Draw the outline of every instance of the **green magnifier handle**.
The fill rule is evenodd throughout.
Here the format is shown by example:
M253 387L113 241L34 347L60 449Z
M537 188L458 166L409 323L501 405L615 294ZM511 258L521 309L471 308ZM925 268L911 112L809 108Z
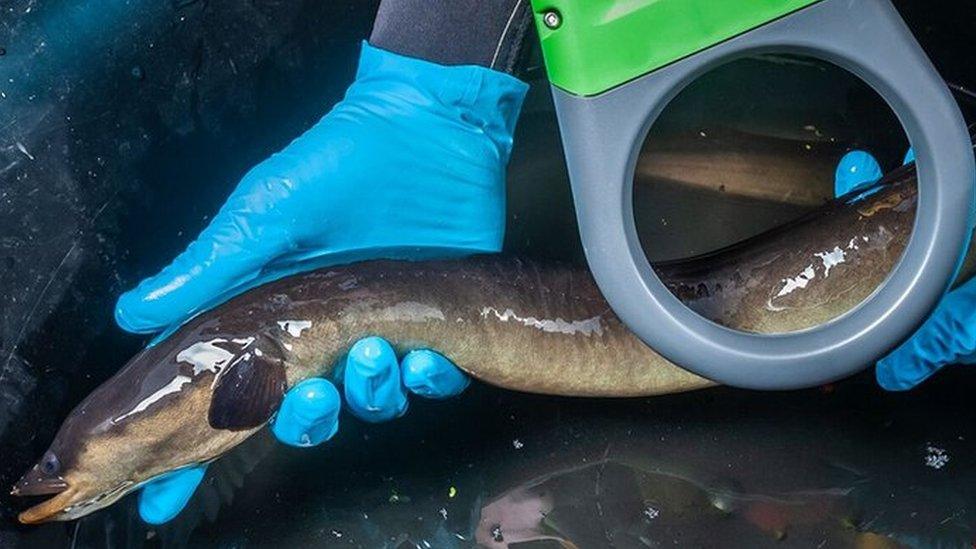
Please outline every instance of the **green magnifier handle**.
M756 389L789 389L813 386L845 377L867 367L913 333L935 307L952 281L971 233L976 192L976 172L968 131L952 95L889 0L532 0L554 96L584 249L593 275L615 312L642 340L670 360L698 374L724 384ZM668 103L688 84L710 69L738 58L767 53L797 54L822 59L854 73L877 91L899 118L917 155L919 201L913 234L902 258L883 285L862 304L833 321L802 332L772 335L749 334L722 327L692 312L667 290L645 258L636 231L632 203L633 177L639 151L649 129Z

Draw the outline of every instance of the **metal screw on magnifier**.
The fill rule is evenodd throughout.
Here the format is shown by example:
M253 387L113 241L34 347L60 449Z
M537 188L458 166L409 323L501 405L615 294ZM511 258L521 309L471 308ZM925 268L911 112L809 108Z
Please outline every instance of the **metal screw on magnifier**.
M546 26L551 29L555 29L559 27L562 21L561 16L558 11L551 10L544 13L543 17L543 21Z

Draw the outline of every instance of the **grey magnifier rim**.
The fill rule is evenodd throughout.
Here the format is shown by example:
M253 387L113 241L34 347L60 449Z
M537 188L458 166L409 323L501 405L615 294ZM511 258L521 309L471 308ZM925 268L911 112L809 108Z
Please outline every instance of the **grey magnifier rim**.
M969 237L976 176L967 129L955 100L896 11L887 0L826 0L595 97L579 97L553 88L584 247L593 275L616 313L643 341L675 363L705 377L732 386L761 389L790 389L817 385L845 377L867 367L910 335L934 308L951 281ZM720 326L687 309L661 282L644 256L636 231L632 203L633 175L641 145L648 131L666 105L691 81L710 69L740 57L770 52L799 54L825 60L850 71L875 89L896 113L916 151L920 190L914 231L903 257L884 283L867 301L832 322L801 332L778 335L747 334Z

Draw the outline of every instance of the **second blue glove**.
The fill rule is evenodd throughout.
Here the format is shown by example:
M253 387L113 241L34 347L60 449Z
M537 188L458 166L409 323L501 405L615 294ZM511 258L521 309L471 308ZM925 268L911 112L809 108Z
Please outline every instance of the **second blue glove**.
M923 382L946 365L959 363L966 364L976 363L976 278L949 293L917 332L892 353L878 362L876 368L876 380L885 389L895 391L909 390ZM871 154L863 151L852 151L843 157L837 169L835 181L835 194L839 196L875 182L882 176L880 165ZM903 160L905 164L915 161L914 151L910 149Z

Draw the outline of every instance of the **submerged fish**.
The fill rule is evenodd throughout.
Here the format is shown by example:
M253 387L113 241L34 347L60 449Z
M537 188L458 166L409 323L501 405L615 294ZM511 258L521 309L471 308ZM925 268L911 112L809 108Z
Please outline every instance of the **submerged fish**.
M854 308L866 299L882 284L901 257L911 237L918 197L915 165L908 165L892 172L876 186L840 198L794 221L716 252L685 260L657 264L654 269L667 286L683 303L703 316L725 326L743 331L768 334L793 332L823 324ZM976 242L972 242L956 279L957 284L969 279L976 271Z
M440 262L367 262L289 277L254 289L188 322L170 337L135 356L126 367L91 394L71 413L48 451L14 488L21 495L56 494L53 498L20 514L21 522L75 519L113 502L149 478L180 467L213 460L259 430L274 413L286 389L311 376L329 375L347 347L362 336L381 333L401 350L419 347L438 348L472 375L503 387L557 394L621 396L666 393L704 387L711 383L663 360L631 334L613 314L585 269L496 258ZM556 356L565 362L540 371L525 366L551 363Z
M286 390L309 376L329 376L347 347L362 336L381 334L399 349L438 348L470 375L499 387L554 395L622 397L672 393L706 387L713 384L674 365L643 344L616 317L585 268L496 257L483 257L454 261L416 262L372 261L292 276L257 287L190 321L160 343L144 350L71 412L46 454L13 488L16 495L54 495L19 515L23 523L75 519L107 506L159 474L216 459L261 429L274 414ZM905 167L872 192L841 199L786 227L709 256L658 266L660 276L684 302L706 316L731 327L760 332L780 332L798 329L839 315L871 294L900 256L912 228L916 196L914 170Z
M812 133L792 139L753 134L723 128L710 130L705 138L698 134L655 136L648 139L638 161L637 174L639 179L648 178L653 181L672 181L688 187L711 191L733 197L767 201L778 204L787 204L815 207L832 198L833 186L827 184L837 167L837 159L845 153L843 142L816 142L816 136ZM817 186L810 182L824 182Z

